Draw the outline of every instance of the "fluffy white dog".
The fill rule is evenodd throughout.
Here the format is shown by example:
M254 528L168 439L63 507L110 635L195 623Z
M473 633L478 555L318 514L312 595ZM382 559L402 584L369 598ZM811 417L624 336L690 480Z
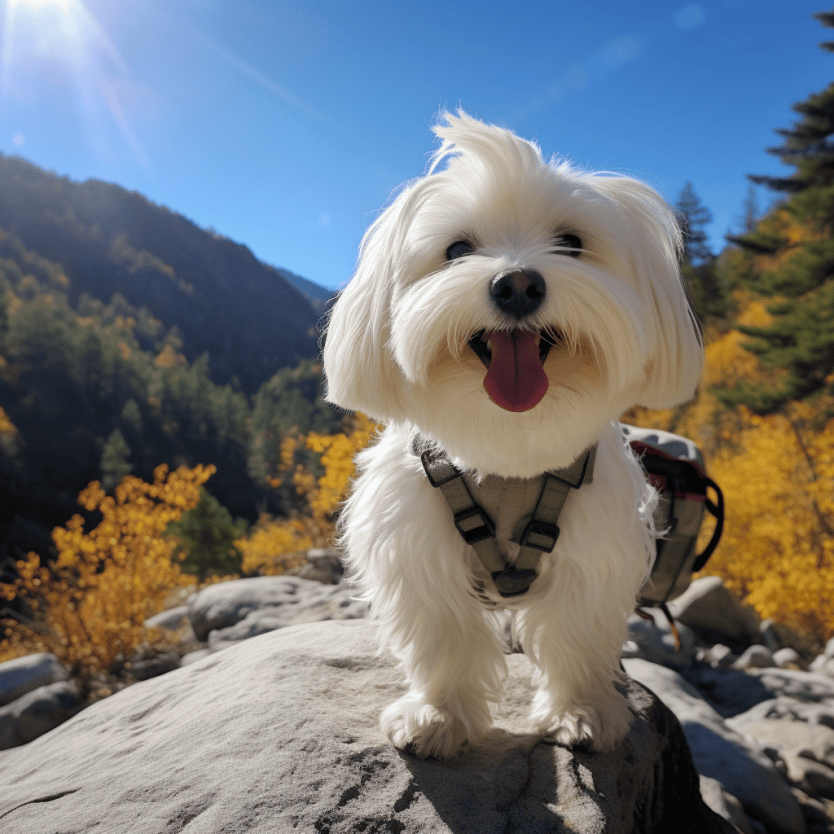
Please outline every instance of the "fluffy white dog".
M385 710L380 722L395 746L442 759L481 738L491 724L490 704L499 699L505 672L504 642L495 630L496 610L511 610L515 639L538 669L532 723L558 743L610 749L626 734L631 718L627 700L615 689L626 622L655 557L652 511L656 498L615 421L632 404L668 408L694 395L704 354L677 267L681 234L674 214L651 188L633 179L578 170L565 161L545 162L537 145L459 112L434 129L443 142L426 176L406 186L366 233L356 273L331 310L324 350L329 402L368 414L386 425L380 439L358 457L358 476L341 519L348 566L381 623L381 635L408 675L409 692ZM558 521L538 518L544 472L557 472L555 483L570 483ZM433 485L446 477L457 486L462 505ZM486 484L492 483L492 508L487 510Z

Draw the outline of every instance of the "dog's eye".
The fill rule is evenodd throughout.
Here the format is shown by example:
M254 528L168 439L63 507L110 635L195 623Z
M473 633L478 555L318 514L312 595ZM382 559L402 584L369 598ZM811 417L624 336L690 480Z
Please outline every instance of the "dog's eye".
M580 256L583 246L581 238L574 234L567 233L558 235L555 240L557 254L565 254L575 258Z
M463 240L459 240L449 246L446 251L446 260L451 261L460 258L469 254L474 251L474 246L469 241Z

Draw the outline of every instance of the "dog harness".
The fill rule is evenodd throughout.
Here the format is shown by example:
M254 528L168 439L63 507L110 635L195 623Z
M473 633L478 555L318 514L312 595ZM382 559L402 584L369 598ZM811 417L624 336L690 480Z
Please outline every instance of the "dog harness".
M551 552L559 536L558 518L570 492L592 482L596 445L585 452L568 468L548 472L531 479L498 477L491 475L479 480L474 474L462 471L453 465L446 454L421 435L417 435L412 446L414 453L419 456L430 484L440 490L452 513L454 525L466 543L474 549L482 565L491 576L501 597L511 597L525 593L537 576L536 568L542 553ZM515 542L519 549L515 560L510 559L508 542Z

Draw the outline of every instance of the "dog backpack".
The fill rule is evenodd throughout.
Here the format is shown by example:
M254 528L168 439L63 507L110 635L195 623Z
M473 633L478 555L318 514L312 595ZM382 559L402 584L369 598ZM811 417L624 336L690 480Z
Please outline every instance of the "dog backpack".
M723 529L724 511L723 495L717 484L706 475L702 452L691 440L671 433L621 424L626 439L640 460L652 484L659 493L659 501L655 516L657 531L665 531L656 544L656 558L649 581L641 589L638 599L639 606L660 607L669 616L666 604L683 593L690 585L692 573L702 569L718 544ZM705 511L714 516L716 523L711 539L701 553L696 553L696 545ZM710 489L716 494L714 502L707 494Z

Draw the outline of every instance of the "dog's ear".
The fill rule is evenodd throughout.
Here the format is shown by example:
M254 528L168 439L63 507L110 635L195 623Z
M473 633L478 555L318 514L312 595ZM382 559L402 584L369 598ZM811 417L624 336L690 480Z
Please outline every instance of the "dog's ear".
M630 259L633 276L644 304L646 335L649 339L650 357L636 394L639 404L651 408L672 407L692 398L697 388L704 362L703 344L698 323L691 309L679 269L679 255L682 244L682 237L676 214L652 188L636 180L620 177L601 176L596 179L600 188L623 212L629 231Z
M384 422L397 419L402 416L403 375L393 359L388 343L390 338L389 322L391 298L396 271L396 254L401 244L398 218L402 210L402 196L373 223L363 239L357 269L352 279L338 297L329 315L324 334L323 356L326 379L326 401L348 410L359 411Z

